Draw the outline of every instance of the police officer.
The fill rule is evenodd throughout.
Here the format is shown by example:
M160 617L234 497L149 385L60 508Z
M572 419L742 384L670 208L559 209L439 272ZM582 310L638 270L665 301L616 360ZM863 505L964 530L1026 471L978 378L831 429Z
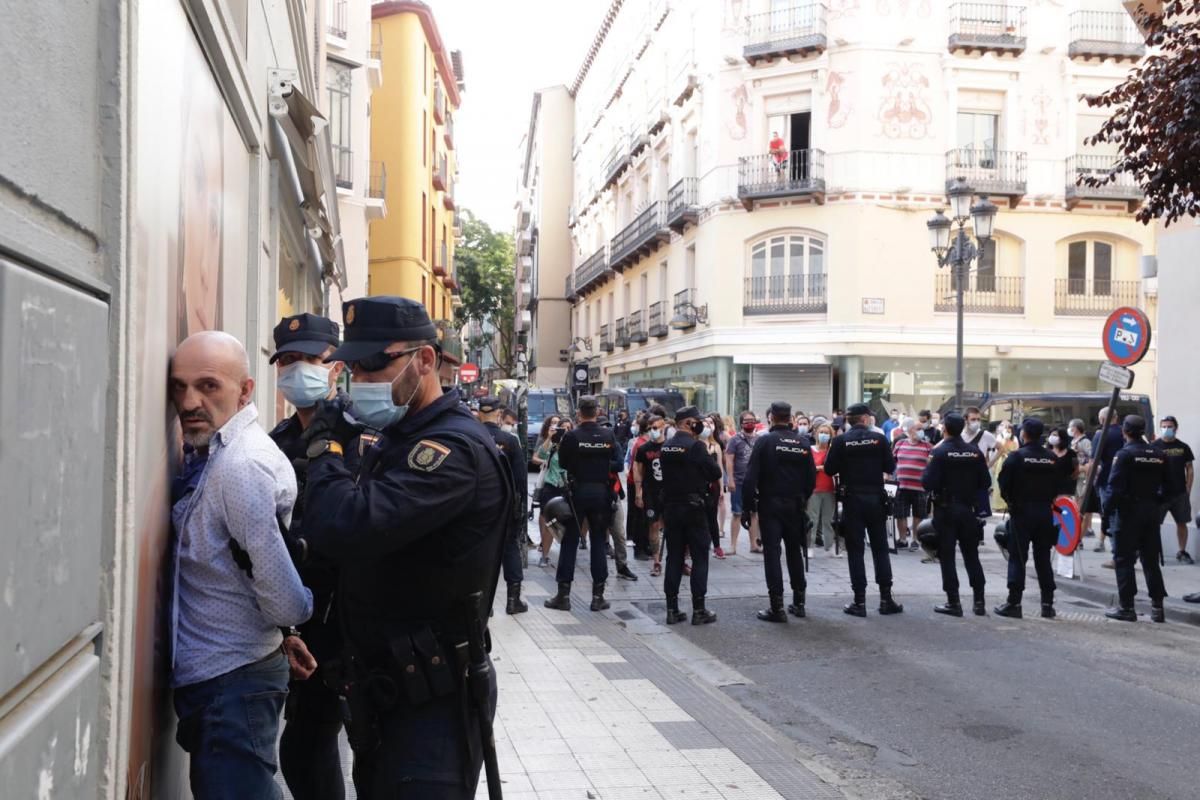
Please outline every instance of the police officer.
M935 612L959 617L963 616L955 558L956 543L961 549L963 560L974 595L973 610L975 615L986 616L985 593L985 578L978 554L978 531L976 517L978 499L992 486L985 456L976 446L964 442L961 436L965 423L964 417L957 413L949 413L945 419L946 438L933 451L922 476L922 487L932 495L934 504L933 524L938 538L938 555L947 602L934 607Z
M1168 458L1161 450L1147 443L1144 438L1146 423L1143 417L1136 415L1125 416L1122 426L1125 445L1115 456L1108 483L1114 513L1115 553L1114 559L1120 606L1107 610L1106 617L1124 621L1137 621L1134 600L1137 590L1135 564L1139 555L1152 604L1151 620L1160 623L1165 622L1163 599L1166 595L1160 564L1161 546L1159 509L1164 488L1170 481Z
M797 617L805 617L805 551L807 547L807 502L815 487L816 471L809 439L792 427L792 408L787 402L774 402L768 413L770 430L755 440L742 490L742 526L749 531L753 513L757 511L764 554L764 567L770 607L757 613L759 620L782 623L787 621L783 600L783 580L780 562L781 547L785 547L788 572L793 594L793 601L786 610Z
M667 549L664 589L667 605L667 624L673 624L686 620L687 615L679 610L678 595L683 573L685 547L689 549L692 559L690 582L693 606L692 625L716 622L716 615L705 608L707 585L709 548L711 541L706 515L705 494L709 484L721 477L721 469L709 454L706 446L697 438L704 425L697 407L688 406L678 410L675 416L676 432L663 446L660 456L664 499L664 533Z
M582 396L576 406L580 425L563 436L559 449L559 463L568 475L568 497L574 512L573 519L568 522L561 544L557 572L558 594L544 602L545 607L560 610L570 610L570 592L575 570L575 559L579 548L581 523L587 521L591 540L590 557L593 583L591 611L600 611L610 607L604 596L608 572L605 541L615 501L609 474L622 470L621 453L612 430L598 424L598 405L595 396Z
M322 402L306 434L308 465L304 530L313 549L339 562L338 615L345 639L345 687L351 718L349 733L356 757L354 777L359 798L474 798L482 761L493 756L491 729L497 688L483 642L513 501L511 483L494 442L452 389L443 393L438 377L441 355L435 328L421 303L400 297L368 297L344 303L345 341L329 358L346 362L354 375L349 391L358 417L381 432L381 438L365 453L357 475L344 463L342 453L359 428L337 403Z
M832 440L824 466L827 475L838 478L840 495L843 503L842 522L854 599L844 607L845 613L860 617L866 617L865 592L867 583L864 560L864 537L869 537L880 598L879 613L885 615L902 613L904 607L892 598L892 575L886 535L885 495L882 476L895 472L895 462L890 445L882 433L869 429L870 408L862 403L848 407L846 418L852 429Z
M495 396L489 396L480 400L478 406L479 419L487 430L507 463L511 474L515 499L509 535L505 542L502 563L503 576L507 589L506 613L512 615L528 611L528 606L521 598L524 564L526 557L523 545L526 539L525 529L527 490L527 471L525 458L519 441L507 423L502 427L500 423L507 410Z
M1053 520L1053 503L1062 480L1064 465L1040 444L1045 427L1039 419L1029 418L1022 423L1020 434L1022 446L1007 456L997 480L1002 497L1007 504L1010 516L1008 527L1008 597L1006 602L994 608L996 615L1012 618L1022 618L1021 600L1025 585L1027 559L1032 545L1035 569L1041 591L1041 616L1048 619L1056 617L1053 602L1056 585L1051 564L1050 551L1058 537Z
M274 330L275 351L269 359L277 368L276 387L296 411L268 434L295 466L298 492L289 530L296 565L304 585L314 593L314 614L293 633L301 638L316 664L315 672L303 680L293 674L285 707L285 724L279 745L280 770L295 800L345 797L338 738L342 725L340 698L326 682L327 670L324 665L339 656L342 639L331 607L337 579L336 564L318 555L306 553L303 545L295 545L303 539L304 496L307 462L303 434L314 418L318 401L340 395L335 385L344 368L343 362L323 363L340 342L338 325L327 318L307 313L283 318Z

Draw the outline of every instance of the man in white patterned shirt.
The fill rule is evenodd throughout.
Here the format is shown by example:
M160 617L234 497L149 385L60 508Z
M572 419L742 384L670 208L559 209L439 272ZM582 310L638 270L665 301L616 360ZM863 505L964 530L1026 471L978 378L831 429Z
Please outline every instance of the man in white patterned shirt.
M290 656L299 671L315 667L299 639L289 637L286 658L280 628L301 624L312 614L312 594L302 584L281 536L279 519L287 520L297 495L293 466L258 424L247 355L240 341L228 334L210 331L189 336L179 347L171 365L169 389L182 426L186 461L173 486L172 518L174 529L170 639L174 703L179 719L177 741L191 755L190 784L196 800L282 797L275 780L279 718L287 691Z

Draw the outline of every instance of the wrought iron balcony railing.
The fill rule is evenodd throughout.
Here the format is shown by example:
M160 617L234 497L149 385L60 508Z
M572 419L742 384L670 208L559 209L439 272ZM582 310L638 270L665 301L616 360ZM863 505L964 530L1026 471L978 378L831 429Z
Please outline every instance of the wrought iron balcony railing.
M1026 10L1023 4L1015 2L966 2L951 4L950 9L950 27L948 46L949 51L984 52L1019 54L1025 50L1027 41L1026 26Z
M743 309L744 315L825 313L827 309L826 274L800 274L753 276L745 279L745 291Z
M698 220L698 182L695 177L679 179L668 191L666 225L671 229L681 234L688 224L696 224Z
M626 266L635 263L643 256L654 251L661 245L669 242L670 234L665 227L665 209L661 203L653 202L648 206L611 240L611 254L610 267L619 272Z
M1106 316L1120 306L1134 306L1138 305L1139 281L1116 281L1104 279L1056 279L1055 284L1055 314L1065 316Z
M1145 54L1145 42L1129 14L1122 11L1077 11L1070 14L1069 20L1070 32L1068 55L1072 58L1107 58L1137 60Z
M1026 191L1027 160L1025 152L996 150L991 148L959 147L946 152L946 182L947 190L959 178L964 178L976 193L1010 198L1010 202L1023 196Z
M975 273L969 276L964 286L964 313L1022 314L1024 310L1024 277L1002 276ZM954 276L949 273L940 273L935 276L935 297L934 310L938 312L954 312L957 308L957 288Z
M786 151L776 154L771 153L739 158L738 195L747 209L752 208L754 201L769 198L812 195L823 197L825 189L824 170L824 151L815 149Z
M825 51L827 44L826 20L827 10L823 3L805 2L786 8L780 8L747 17L747 33L742 56L752 65L761 60L798 55L818 54Z

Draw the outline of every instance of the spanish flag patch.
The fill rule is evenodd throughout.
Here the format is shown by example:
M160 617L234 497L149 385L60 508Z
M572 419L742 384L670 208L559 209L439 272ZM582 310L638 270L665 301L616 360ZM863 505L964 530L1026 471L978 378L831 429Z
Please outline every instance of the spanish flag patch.
M420 440L409 453L407 463L411 469L428 472L432 472L439 468L451 452L451 449L440 443L430 440Z

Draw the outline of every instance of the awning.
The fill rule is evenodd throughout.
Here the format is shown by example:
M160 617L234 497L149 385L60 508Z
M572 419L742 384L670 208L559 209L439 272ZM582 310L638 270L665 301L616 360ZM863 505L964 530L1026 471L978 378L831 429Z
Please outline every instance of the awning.
M347 286L344 251L340 228L335 177L327 121L319 111L300 91L286 71L280 70L273 76L269 109L280 136L290 153L290 161L299 193L299 207L307 233L315 245L322 277L343 289Z

